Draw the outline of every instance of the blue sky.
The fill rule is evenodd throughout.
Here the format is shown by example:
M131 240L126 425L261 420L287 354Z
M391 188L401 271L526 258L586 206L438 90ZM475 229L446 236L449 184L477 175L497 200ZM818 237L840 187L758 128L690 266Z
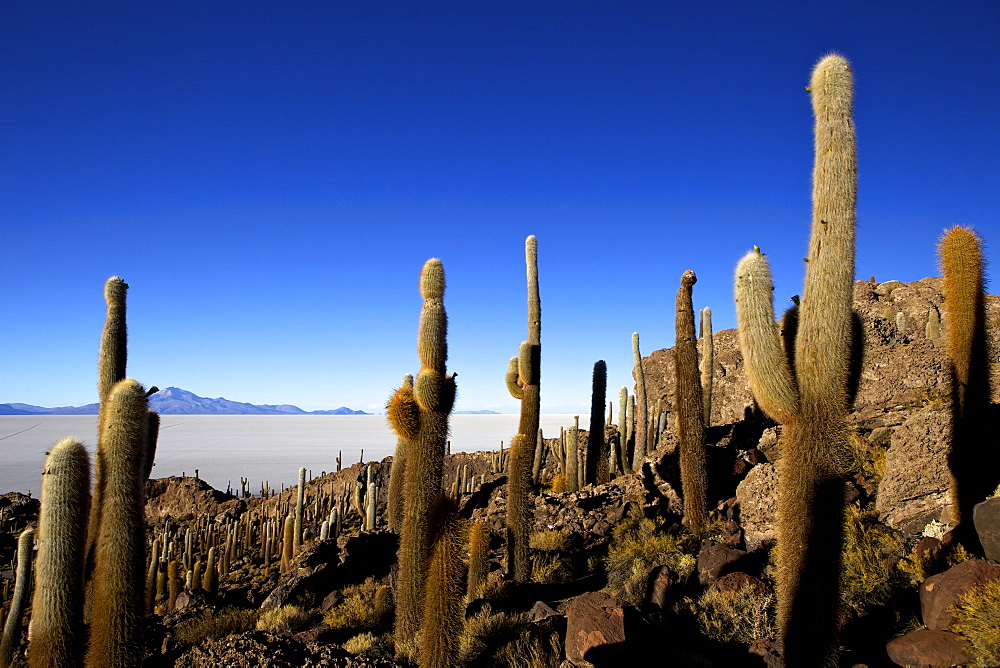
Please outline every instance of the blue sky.
M542 404L544 412L587 412L593 362L607 360L610 394L631 381L631 332L640 332L644 353L674 345L673 298L684 269L696 271L695 306L712 306L717 331L734 326L731 285L734 262L755 243L768 253L776 273L776 304L800 292L810 213L811 111L805 87L814 61L834 49L853 61L859 153L858 278L913 280L935 274L934 244L942 229L957 222L977 227L992 251L1000 241L999 3L923 2L414 2L352 1L130 2L96 0L85 3L5 3L0 9L0 286L0 400L63 406L96 401L96 351L104 315L102 283L113 274L129 282L130 374L144 383L248 402L379 410L404 373L415 372L419 269L430 256L442 258L448 281L450 368L459 373L459 410L517 410L503 383L506 362L526 336L524 238L538 236L542 301Z

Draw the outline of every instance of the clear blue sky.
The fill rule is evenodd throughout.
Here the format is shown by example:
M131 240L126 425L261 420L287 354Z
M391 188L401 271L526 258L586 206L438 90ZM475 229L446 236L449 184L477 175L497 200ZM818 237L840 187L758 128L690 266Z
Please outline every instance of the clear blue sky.
M809 222L812 120L806 85L814 61L834 49L853 61L860 168L857 277L912 280L935 274L934 246L941 229L956 222L976 226L992 250L1000 246L1000 85L1000 2L466 2L301 1L52 3L43 1L0 6L0 401L64 406L96 401L96 351L104 315L102 283L113 274L129 282L130 375L145 383L242 401L379 410L404 373L416 372L417 276L426 258L442 258L448 279L450 369L459 372L459 409L517 410L502 381L507 361L526 336L524 238L538 236L543 315L542 407L544 412L587 412L593 362L607 360L610 393L631 382L631 332L640 332L644 353L674 345L674 294L684 269L696 271L695 306L712 306L717 330L734 326L731 279L736 260L755 243L768 253L776 271L778 306L800 291Z

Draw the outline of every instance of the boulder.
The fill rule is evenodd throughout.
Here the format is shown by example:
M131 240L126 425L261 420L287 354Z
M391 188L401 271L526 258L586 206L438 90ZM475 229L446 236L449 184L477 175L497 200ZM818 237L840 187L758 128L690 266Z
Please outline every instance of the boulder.
M697 571L700 583L705 586L718 580L726 569L746 555L746 552L723 545L708 543L700 549L697 560Z
M973 515L975 527L986 557L994 561L1000 561L1000 498L994 497L980 503L975 506Z
M739 521L744 533L745 542L748 550L753 551L765 541L774 540L776 536L775 524L777 519L778 475L775 466L769 463L763 463L753 467L736 489L736 496L739 506Z
M921 629L893 639L886 645L886 651L892 661L901 666L911 666L923 668L946 668L968 663L972 658L972 647L968 640L959 635L947 631Z
M1000 566L985 560L973 559L958 564L943 573L926 578L920 586L920 599L923 622L930 630L946 630L953 621L953 616L948 608L958 603L961 596L973 588L991 580L1000 579Z
M898 427L893 431L886 457L885 472L879 487L876 505L881 521L891 527L915 536L920 535L928 524L935 520L950 526L953 517L951 504L952 475L948 465L948 452L952 431L952 415L944 404L931 404L915 411Z
M581 594L573 599L567 611L567 626L565 646L566 659L574 665L579 666L599 665L592 656L587 658L588 652L626 643L625 611L627 606L624 602L604 592L599 591Z

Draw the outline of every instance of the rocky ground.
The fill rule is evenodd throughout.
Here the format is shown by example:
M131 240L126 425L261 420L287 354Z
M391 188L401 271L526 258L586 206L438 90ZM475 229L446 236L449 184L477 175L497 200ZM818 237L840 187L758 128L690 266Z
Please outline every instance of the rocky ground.
M684 530L678 456L668 407L665 429L640 471L571 493L554 491L547 482L558 469L549 448L535 499L532 556L534 583L516 586L506 581L506 475L496 453L460 453L447 457L445 487L459 475L470 484L460 492L461 515L489 529L489 578L469 601L462 650L467 665L609 665L654 657L688 666L761 666L774 661L774 544L781 429L758 411L748 390L734 330L715 333L714 398L707 442L712 513L707 531L695 537ZM851 454L843 493L847 509L841 608L841 666L992 665L991 642L1000 645L1000 596L1000 498L990 498L977 507L975 540L954 530L951 399L943 339L933 326L932 310L944 316L938 278L909 283L862 281L856 283L855 302L865 356L856 360L857 390L851 415ZM394 659L389 586L394 582L397 535L388 529L384 504L391 466L388 460L355 466L307 482L307 539L285 569L268 545L269 531L296 505L296 488L266 498L230 496L192 478L152 479L147 485L146 515L151 537L174 543L179 562L188 528L199 560L210 543L226 554L217 588L185 583L179 567L172 594L162 591L146 624L148 666L360 666L409 665ZM0 496L0 563L11 563L17 534L37 518L37 501L16 493ZM650 405L673 406L673 350L659 350L643 360ZM377 491L376 527L365 531L354 490L370 479ZM987 298L988 341L1000 341L1000 298ZM1000 363L994 351L988 362L993 391L990 411L1000 404ZM340 534L320 541L320 524L335 506L340 516ZM995 438L974 455L980 467L997 472ZM7 569L5 595L14 572Z

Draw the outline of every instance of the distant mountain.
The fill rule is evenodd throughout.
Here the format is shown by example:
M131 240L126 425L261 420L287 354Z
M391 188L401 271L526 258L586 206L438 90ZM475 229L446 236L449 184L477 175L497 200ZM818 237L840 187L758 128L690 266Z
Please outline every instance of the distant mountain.
M276 405L258 405L228 400L224 398L204 398L184 389L169 387L158 392L150 397L149 404L151 409L163 415L185 414L204 415L369 415L369 413L344 407L330 410L305 411L293 405L282 404ZM96 415L98 407L97 403L76 407L48 408L16 403L0 404L0 415Z

